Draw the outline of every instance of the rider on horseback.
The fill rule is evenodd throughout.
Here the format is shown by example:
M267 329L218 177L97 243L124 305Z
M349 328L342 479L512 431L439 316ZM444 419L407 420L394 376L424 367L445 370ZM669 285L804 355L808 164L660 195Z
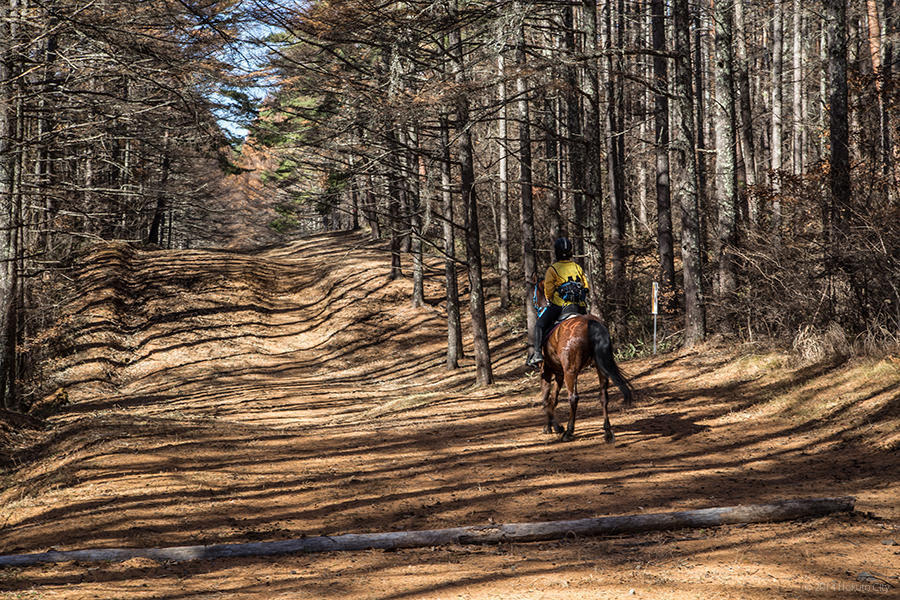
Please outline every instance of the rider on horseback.
M536 323L534 333L534 351L528 362L528 366L539 366L543 360L542 348L544 333L551 328L562 313L565 307L572 307L582 314L587 313L586 300L588 284L581 266L572 261L573 245L567 237L559 237L554 244L555 262L547 269L544 281L544 291L549 304Z

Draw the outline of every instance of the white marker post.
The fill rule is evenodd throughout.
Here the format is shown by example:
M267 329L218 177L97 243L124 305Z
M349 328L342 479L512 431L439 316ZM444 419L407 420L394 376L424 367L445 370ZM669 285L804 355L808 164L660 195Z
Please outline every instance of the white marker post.
M658 304L659 285L658 282L652 282L652 292L651 309L653 317L653 354L657 354L657 326Z

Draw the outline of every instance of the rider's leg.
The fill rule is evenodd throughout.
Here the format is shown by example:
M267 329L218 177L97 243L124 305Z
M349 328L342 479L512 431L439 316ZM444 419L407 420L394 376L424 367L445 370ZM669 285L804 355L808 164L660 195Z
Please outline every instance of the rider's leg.
M544 333L551 327L558 317L562 308L551 303L537 321L534 330L533 352L531 360L529 361L532 365L543 361L542 346Z

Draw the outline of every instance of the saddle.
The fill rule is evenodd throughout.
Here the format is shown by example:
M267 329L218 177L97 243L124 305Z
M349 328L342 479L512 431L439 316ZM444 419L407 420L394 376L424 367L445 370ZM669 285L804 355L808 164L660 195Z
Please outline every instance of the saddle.
M571 304L562 307L562 311L551 327L543 334L542 344L545 344L551 334L562 322L574 317L581 315L582 313L579 305L575 304Z

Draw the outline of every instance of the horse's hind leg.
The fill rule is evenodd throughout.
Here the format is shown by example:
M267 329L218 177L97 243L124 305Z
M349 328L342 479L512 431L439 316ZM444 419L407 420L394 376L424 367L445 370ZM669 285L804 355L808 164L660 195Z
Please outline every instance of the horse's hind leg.
M559 377L557 377L557 387L551 401L552 375L548 372L542 372L542 403L546 416L546 423L543 432L549 434L554 433L561 434L563 430L561 426L555 419L554 415L557 404L561 386Z
M601 402L604 421L604 438L607 443L613 443L615 438L612 431L608 415L608 392L609 380L598 368L598 375L600 383L601 393Z
M566 371L564 377L567 390L569 395L570 413L569 420L565 431L560 438L561 441L571 441L574 437L574 428L576 417L578 403L579 399L577 393L577 372Z

